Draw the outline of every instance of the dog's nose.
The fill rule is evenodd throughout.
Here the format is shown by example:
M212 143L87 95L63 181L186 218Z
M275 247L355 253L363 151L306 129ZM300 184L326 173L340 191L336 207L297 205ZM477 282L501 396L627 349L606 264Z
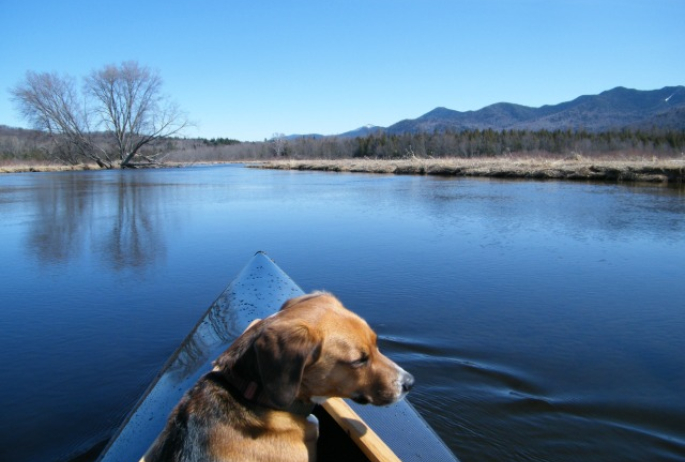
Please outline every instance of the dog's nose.
M406 372L405 372L402 378L401 385L402 383L402 391L405 393L409 392L413 387L414 383L414 377L410 374Z

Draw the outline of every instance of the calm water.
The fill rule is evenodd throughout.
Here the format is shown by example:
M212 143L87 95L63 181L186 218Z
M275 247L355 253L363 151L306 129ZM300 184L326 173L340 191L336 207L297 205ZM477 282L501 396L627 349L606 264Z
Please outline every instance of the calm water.
M681 189L549 182L515 182L249 170L237 166L172 170L0 175L0 461L65 461L106 440L201 314L257 250L265 250L304 290L329 289L369 321L381 335L381 348L418 377L410 399L462 461L638 461L685 460L685 192Z

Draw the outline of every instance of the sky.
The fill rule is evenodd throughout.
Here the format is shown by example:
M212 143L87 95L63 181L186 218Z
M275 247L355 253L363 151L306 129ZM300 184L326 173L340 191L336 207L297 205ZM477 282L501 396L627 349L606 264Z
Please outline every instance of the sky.
M97 0L0 0L0 124L28 128L11 99L10 90L24 79L27 71L50 72L81 78L106 65L133 60L158 72L164 81L163 91L184 109L195 126L185 132L187 137L228 138L258 142L277 134L338 134L369 124L387 126L404 119L413 119L439 106L461 111L475 110L501 101L536 107L568 101L582 95L597 94L618 86L646 90L685 84L685 0L298 0L199 0L193 1Z

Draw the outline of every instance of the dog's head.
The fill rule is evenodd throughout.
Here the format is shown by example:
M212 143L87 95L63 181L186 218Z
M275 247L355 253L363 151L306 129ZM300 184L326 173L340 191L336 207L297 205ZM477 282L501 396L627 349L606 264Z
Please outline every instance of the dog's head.
M316 293L288 300L278 313L257 323L246 331L215 363L218 370L238 369L239 373L259 381L269 401L277 408L285 408L295 400L320 402L329 397L350 398L363 404L386 405L401 399L413 386L413 377L380 352L377 346L377 336L363 319L346 309L336 297L326 293Z

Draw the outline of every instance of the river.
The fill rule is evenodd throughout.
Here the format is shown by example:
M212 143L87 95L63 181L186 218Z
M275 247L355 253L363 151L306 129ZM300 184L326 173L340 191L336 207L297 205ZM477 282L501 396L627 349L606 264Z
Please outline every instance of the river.
M417 377L417 385L408 398L462 461L661 461L685 459L685 189L656 186L496 180L256 170L235 166L159 170L0 174L0 365L0 461L67 461L98 446L107 439L199 317L257 250L264 250L305 290L328 289L368 321L379 334L381 349Z

